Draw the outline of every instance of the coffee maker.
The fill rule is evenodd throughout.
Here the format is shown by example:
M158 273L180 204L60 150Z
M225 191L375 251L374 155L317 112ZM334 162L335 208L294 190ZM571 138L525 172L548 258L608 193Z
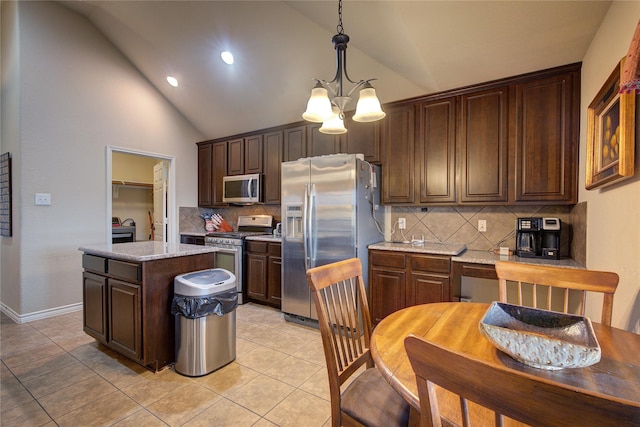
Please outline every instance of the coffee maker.
M541 217L533 217L529 218L516 218L516 255L520 257L555 259L560 259L560 242L561 222L559 218Z

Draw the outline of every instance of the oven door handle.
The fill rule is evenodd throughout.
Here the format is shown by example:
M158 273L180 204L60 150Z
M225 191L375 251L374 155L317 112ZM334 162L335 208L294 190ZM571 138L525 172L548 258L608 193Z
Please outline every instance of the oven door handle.
M239 249L235 248L224 248L216 246L213 244L212 246L216 248L218 253L219 252L232 253L237 254L239 251Z

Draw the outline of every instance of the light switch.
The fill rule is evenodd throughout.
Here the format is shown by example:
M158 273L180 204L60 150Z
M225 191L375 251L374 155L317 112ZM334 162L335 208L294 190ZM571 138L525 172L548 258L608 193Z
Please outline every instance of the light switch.
M51 194L49 193L36 193L35 196L35 205L51 205Z

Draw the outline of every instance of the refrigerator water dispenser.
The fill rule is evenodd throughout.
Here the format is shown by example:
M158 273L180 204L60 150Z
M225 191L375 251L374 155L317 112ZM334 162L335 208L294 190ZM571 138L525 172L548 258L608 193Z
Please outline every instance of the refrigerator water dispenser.
M289 240L302 240L303 234L303 218L302 203L290 203L286 205L286 212L284 232L284 237Z

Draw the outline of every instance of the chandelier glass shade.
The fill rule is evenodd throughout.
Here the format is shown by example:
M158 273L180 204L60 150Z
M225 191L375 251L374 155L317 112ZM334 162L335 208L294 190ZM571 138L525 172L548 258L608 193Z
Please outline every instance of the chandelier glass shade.
M337 71L332 81L316 79L316 84L313 88L307 104L307 110L301 115L305 120L318 123L324 123L319 132L330 134L339 134L348 132L344 126L345 109L355 91L359 89L359 98L353 120L359 122L372 122L384 118L386 114L382 110L374 88L369 82L376 79L362 80L355 82L349 78L346 68L346 50L349 40L349 36L345 34L342 25L342 1L339 0L339 22L337 27L338 33L332 39L336 52ZM356 85L345 95L343 91L343 82L344 79Z
M302 116L307 121L319 123L329 119L334 115L331 102L328 96L328 92L319 81L312 90L311 95L308 101L306 110Z
M335 105L332 109L332 116L328 119L323 121L323 123L319 130L321 133L337 135L335 134L343 134L347 132L347 130L344 125L343 119L340 115L339 109Z
M385 117L387 115L382 111L380 103L376 95L375 90L367 81L363 86L363 89L360 90L360 94L353 120L359 122L370 122L379 120Z

